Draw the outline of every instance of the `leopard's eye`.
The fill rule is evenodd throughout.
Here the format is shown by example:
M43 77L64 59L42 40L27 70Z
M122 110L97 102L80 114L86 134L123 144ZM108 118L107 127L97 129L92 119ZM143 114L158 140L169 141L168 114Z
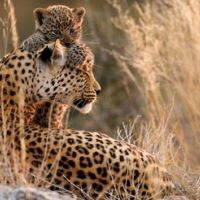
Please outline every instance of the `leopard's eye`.
M74 33L75 32L73 28L72 30L71 28L70 33Z

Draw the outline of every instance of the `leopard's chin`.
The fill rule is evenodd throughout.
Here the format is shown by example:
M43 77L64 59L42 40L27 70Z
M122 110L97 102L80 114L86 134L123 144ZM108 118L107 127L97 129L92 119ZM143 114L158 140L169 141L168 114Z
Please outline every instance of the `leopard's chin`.
M73 107L80 112L84 114L85 114L89 113L92 109L93 102L88 102L87 100L83 99L77 99L79 100L75 100L73 103Z
M78 111L84 114L90 113L90 112L92 109L92 103L90 103L86 105L82 108L76 108Z

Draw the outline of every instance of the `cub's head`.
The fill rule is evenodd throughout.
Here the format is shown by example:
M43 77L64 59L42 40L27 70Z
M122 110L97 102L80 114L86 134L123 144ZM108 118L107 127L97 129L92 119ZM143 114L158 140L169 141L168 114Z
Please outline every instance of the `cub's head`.
M76 40L76 41L80 39L82 27L83 18L85 14L85 10L83 7L75 8L70 8L66 6L62 5L53 5L55 6L50 6L45 9L43 8L38 8L33 11L33 13L35 20L36 30L38 30L42 32L49 41L55 41L56 39L60 39L63 43L66 43L68 42L69 35L70 36L72 40ZM66 42L66 38L67 38L67 42Z
M88 113L91 109L93 104L96 100L97 96L101 89L99 84L95 79L93 72L94 57L89 47L83 44L76 43L72 44L67 47L61 45L58 39L54 44L50 44L44 48L38 53L36 61L37 69L34 87L35 89L35 96L38 101L42 100L47 101L51 100L65 104L73 107L83 113Z

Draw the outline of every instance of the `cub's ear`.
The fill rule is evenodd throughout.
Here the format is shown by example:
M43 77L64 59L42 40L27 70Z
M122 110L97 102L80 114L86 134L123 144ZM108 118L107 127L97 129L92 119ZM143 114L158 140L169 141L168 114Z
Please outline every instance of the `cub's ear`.
M86 11L84 7L78 7L80 8L76 8L72 9L72 11L75 16L77 20L77 21L82 23L84 15L85 15Z
M44 20L47 16L48 15L48 11L46 9L42 8L37 8L33 11L33 15L35 19L35 23L36 29L40 27L42 24L43 26Z
M59 39L57 39L55 43L55 45L52 53L51 60L51 68L50 70L52 74L56 74L54 73L58 70L55 69L60 68L57 66L64 66L66 62L66 57L67 49L62 45L61 44Z

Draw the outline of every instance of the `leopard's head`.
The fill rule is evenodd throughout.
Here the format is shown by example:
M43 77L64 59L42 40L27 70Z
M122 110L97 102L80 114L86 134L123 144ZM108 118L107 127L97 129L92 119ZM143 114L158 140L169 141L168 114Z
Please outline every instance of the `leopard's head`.
M60 44L59 40L57 40L56 43L49 45L38 52L37 59L37 70L34 87L35 89L35 94L37 101L41 100L46 101L50 100L71 106L83 113L88 113L92 108L93 103L96 101L97 95L101 91L101 87L94 77L93 70L94 57L89 47L83 44L74 43L67 47Z
M56 39L60 39L64 44L69 42L69 36L72 40L76 41L80 39L82 27L83 18L85 14L85 10L83 7L75 8L70 8L66 6L62 5L53 5L55 6L50 6L45 9L43 8L38 8L33 11L33 13L35 20L36 30L42 32L49 41L55 41Z

